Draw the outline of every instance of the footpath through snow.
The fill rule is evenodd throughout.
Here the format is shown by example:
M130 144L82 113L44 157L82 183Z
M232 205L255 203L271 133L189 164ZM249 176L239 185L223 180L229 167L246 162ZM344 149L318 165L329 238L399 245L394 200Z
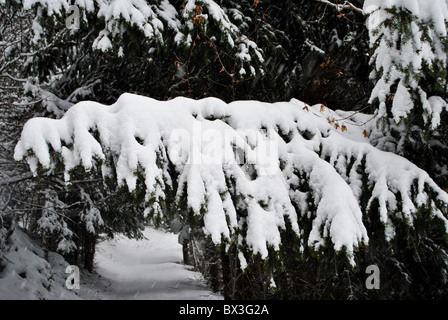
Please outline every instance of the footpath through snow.
M182 251L177 239L177 235L167 233L147 227L144 233L146 239L142 240L129 239L123 236L118 236L114 239L102 242L97 246L95 260L95 267L98 274L107 279L108 283L97 298L104 299L157 299L172 300L221 299L219 295L211 292L201 274L190 270L188 266L182 265Z
M145 239L139 240L129 239L123 236L117 236L112 240L104 241L98 244L95 259L95 271L91 273L81 269L79 289L70 290L65 286L69 276L66 272L68 264L61 255L53 252L45 253L35 240L31 239L22 229L16 228L10 239L14 245L1 256L8 262L0 273L0 300L73 300L77 299L96 300L156 299L173 300L199 300L222 299L221 295L211 292L201 274L193 271L189 267L182 264L182 247L178 243L176 235L149 228L144 231Z

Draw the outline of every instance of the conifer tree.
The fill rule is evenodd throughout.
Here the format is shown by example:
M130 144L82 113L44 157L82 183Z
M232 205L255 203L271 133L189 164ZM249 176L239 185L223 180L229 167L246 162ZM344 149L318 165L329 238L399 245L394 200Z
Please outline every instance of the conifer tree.
M448 14L447 2L443 0L429 1L381 1L367 0L364 5L365 12L369 14L368 25L373 53L371 63L373 69L371 78L376 82L369 101L378 106L379 124L387 138L379 139L378 144L385 148L403 155L430 173L433 178L445 189L448 185L448 180L446 163L448 151L446 147L448 141L447 130L448 120L447 116L448 42L447 34ZM396 146L391 148L391 142Z
M364 105L369 91L368 80L366 76L367 58L367 35L363 23L364 16L349 10L341 12L328 5L315 1L231 1L88 1L76 3L81 15L79 29L67 30L66 21L72 13L69 9L70 1L43 1L23 2L23 7L34 14L33 28L35 48L47 48L37 56L30 57L27 66L28 74L51 83L53 94L72 102L88 99L112 104L122 92L134 92L162 100L180 95L195 98L214 96L227 101L252 99L273 102L294 97L314 103L326 102L332 108L352 109L352 104ZM354 86L360 80L363 86Z

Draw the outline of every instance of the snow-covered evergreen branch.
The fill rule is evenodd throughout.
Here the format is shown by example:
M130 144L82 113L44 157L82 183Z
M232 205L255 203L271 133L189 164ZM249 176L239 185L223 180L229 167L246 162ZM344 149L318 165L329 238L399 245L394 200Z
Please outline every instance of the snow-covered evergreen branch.
M178 206L186 200L189 212L203 221L205 233L216 243L235 241L251 249L252 253L268 258L270 248L279 251L282 243L281 230L290 225L303 249L307 247L319 250L331 243L335 251L345 251L354 265L353 255L357 247L370 241L363 219L373 215L384 225L384 237L388 242L394 238L397 218L411 228L424 207L448 229L447 211L448 195L435 184L426 173L405 159L379 150L370 145L357 126L347 124L342 134L327 120L336 115L320 105L312 107L296 100L286 103L267 104L254 101L227 103L211 98L196 101L184 98L164 102L124 93L114 105L106 106L91 102L81 102L70 108L61 120L31 119L26 125L15 151L15 160L26 158L33 172L54 171L61 159L68 183L72 172L81 166L86 170L101 169L105 177L115 176L119 185L126 185L131 193L143 192L148 214L159 218L167 217L165 204L174 201ZM167 198L175 185L175 199ZM182 212L179 218L186 219L187 212ZM244 233L244 240L237 240Z

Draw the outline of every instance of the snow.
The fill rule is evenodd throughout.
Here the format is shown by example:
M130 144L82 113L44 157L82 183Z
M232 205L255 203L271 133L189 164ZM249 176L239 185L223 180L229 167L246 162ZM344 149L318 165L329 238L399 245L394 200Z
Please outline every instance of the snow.
M414 105L413 100L409 91L401 80L398 85L396 93L393 102L392 108L392 112L394 116L394 120L398 123L400 122L400 119L406 117L412 109Z
M25 94L28 94L32 96L37 99L37 98L42 99L42 106L49 112L53 114L58 118L62 117L65 113L73 104L67 101L69 100L63 100L58 97L52 93L36 86L36 85L29 83L31 82L26 82L24 89Z
M431 96L428 100L431 106L430 108L433 112L432 117L432 122L431 124L432 128L437 128L440 124L441 119L440 115L443 109L447 109L448 111L448 103L440 97L435 96Z
M37 4L43 4L46 8L49 16L53 15L54 14L60 14L60 13L62 9L66 9L70 6L69 5L68 1L64 0L23 0L23 5L26 10L30 9Z
M82 212L80 216L81 220L85 223L87 231L93 234L97 234L96 233L95 227L104 225L104 222L101 216L100 210L95 207L93 202L88 194L82 189L81 190L81 198L83 202L87 204L88 208Z
M104 52L108 50L112 49L112 43L110 39L109 38L109 32L105 30L104 30L102 31L101 31L98 37L99 38L96 38L93 44L94 49L96 49L100 50Z
M213 0L189 0L182 6L173 5L169 0L157 1L153 3L142 0L77 0L74 4L79 7L82 11L93 12L97 18L105 21L105 27L97 34L93 44L93 49L111 53L121 57L124 51L119 46L129 27L137 28L149 41L161 44L174 40L174 44L181 49L191 46L196 35L194 25L194 17L203 17L204 32L208 35L211 25L220 29L223 36L216 43L219 47L238 47L234 54L240 67L251 68L252 76L263 72L264 54L262 49L258 47L256 43L245 36L242 26L247 22L233 10L229 10ZM64 17L65 12L72 4L69 0L26 0L23 4L26 11L38 7L38 14L33 24L33 31L36 42L40 41L42 30L38 22L45 18L44 13ZM175 36L168 38L164 37L166 29L171 29ZM90 23L87 16L83 15L85 26ZM256 70L250 64L255 63L260 70ZM195 11L200 7L200 13ZM214 41L211 33L210 37L215 43L215 37ZM231 20L231 16L237 17Z
M141 240L131 239L118 235L113 240L106 240L99 243L96 250L94 272L90 273L80 268L80 289L69 290L66 286L66 281L70 273L66 273L66 269L69 265L60 254L52 252L44 253L36 241L31 239L25 232L17 227L9 241L13 246L2 255L6 262L5 267L0 273L0 300L126 300L130 299L143 300L210 300L223 299L219 294L211 292L201 274L182 264L182 248L178 243L176 235L148 227L143 233L145 239Z
M37 221L38 225L38 232L44 236L57 234L59 238L55 241L58 245L57 250L62 253L69 253L76 249L76 244L72 241L73 233L68 227L66 222L62 219L60 214L56 211L60 208L64 206L62 202L58 198L56 192L47 192L45 195L45 202L41 218Z
M273 210L266 210L253 200L250 200L248 206L248 214L247 221L248 225L247 236L247 243L252 247L255 254L259 252L264 260L268 255L268 250L265 243L271 244L275 250L279 250L281 240L279 231L277 227L279 223L283 224L276 216Z
M374 148L363 135L356 120L364 121L367 115L359 115L343 122L346 131L335 128L329 119L340 119L339 114L320 105L309 106L297 100L272 104L253 101L238 101L228 104L214 98L195 100L180 97L165 102L131 94L123 94L113 105L107 106L87 101L76 104L59 120L36 118L26 124L15 150L15 159L19 161L25 157L35 175L39 165L52 171L54 165L51 161L49 146L62 157L67 179L75 166L80 165L91 171L108 154L113 155L118 182L133 191L137 184L136 170L143 170L143 174L148 204L147 213L162 214L160 204L165 198L166 191L176 178L178 187L175 201L186 199L188 207L195 215L204 217L204 232L217 244L235 237L241 226L247 223L247 235L241 243L266 259L270 247L277 251L281 244L280 232L288 221L296 235L317 251L329 239L336 251L345 250L351 262L356 246L368 243L367 231L362 221L361 198L362 176L357 170L364 160L372 194L367 209L378 199L380 219L387 227L386 239L393 238L393 227L390 216L396 214L398 196L402 201L403 215L410 225L419 207L431 201L431 205L442 210L437 216L444 222L448 231L448 221L441 212L446 211L448 195L435 184L426 173L405 159ZM299 216L313 220L311 234L303 234L299 222ZM303 205L304 193L311 193L317 212L310 213L307 205ZM307 177L310 190L299 190L303 175ZM177 175L169 176L166 167L170 160L173 164ZM434 192L442 204L428 198L426 187ZM419 186L414 198L412 189L415 180ZM241 164L238 156L242 152L247 160ZM247 210L247 219L239 215L242 209ZM343 163L356 163L349 171ZM98 132L98 140L92 135L91 130ZM233 203L232 196L240 199L239 203ZM103 168L112 164L102 163Z
M164 20L166 21L169 27L170 28L177 32L179 32L181 28L181 24L179 20L177 18L178 15L175 7L167 0L163 0L160 4L160 5L161 6L156 9L157 14Z
M103 17L108 23L106 28L113 34L116 34L115 26L115 22L122 18L130 25L135 26L144 32L145 35L149 38L159 34L158 31L163 29L163 24L156 16L152 7L146 1L140 0L114 0L110 1L100 1L100 8L98 12L98 17Z
M96 271L109 282L108 288L102 294L102 299L127 300L125 299L147 300L210 300L221 299L220 295L210 291L206 285L204 279L200 273L192 271L186 266L182 264L182 249L178 242L177 235L150 228L146 228L143 234L146 239L142 240L129 239L123 236L118 236L114 239L102 242L97 246L95 260Z
M433 20L435 29L441 36L446 36L446 21L448 18L448 5L446 0L430 0L432 1L424 0L366 0L364 3L364 11L366 14L370 14L380 8L383 9L389 9L393 7L399 8L410 11L414 16L423 20Z
M323 56L327 56L326 55L325 51L321 49L314 44L308 39L306 39L305 44L305 45L309 47L311 51L314 51L318 53Z
M33 40L32 40L34 44L37 44L40 39L41 39L43 33L43 29L42 27L37 20L38 19L34 19L32 24L32 28L34 36L33 35Z
M430 101L441 100L439 96L428 96L419 83L424 71L424 64L435 70L446 68L448 63L445 48L448 20L448 5L446 0L366 0L364 4L364 13L369 15L367 25L370 37L370 46L375 49L371 62L374 69L370 77L377 82L371 94L370 103L378 99L379 105L379 114L382 118L387 115L386 106L388 99L393 100L392 112L395 122L399 123L408 116L414 108L414 100L411 94L417 94L425 112L423 116L424 121L431 124L431 129L435 130L440 124L440 115L443 109L447 109L447 102L434 104ZM400 21L389 10L393 7L410 15L410 22ZM392 87L398 84L398 89L392 97ZM409 32L405 30L401 24L408 25ZM446 80L438 79L442 84Z
M4 270L0 274L0 300L24 300L47 299L79 299L76 294L65 289L65 279L64 270L68 263L63 260L62 256L55 253L50 253L47 261L45 258L45 254L41 248L20 229L17 227L9 240L13 245L7 252L3 252L2 255L7 262Z

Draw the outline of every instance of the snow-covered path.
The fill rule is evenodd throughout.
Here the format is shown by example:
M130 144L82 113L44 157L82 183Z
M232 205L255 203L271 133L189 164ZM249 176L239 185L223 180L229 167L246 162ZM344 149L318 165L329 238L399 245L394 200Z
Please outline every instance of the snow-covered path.
M166 300L183 299L193 300L200 299L220 299L220 296L211 292L205 283L201 274L190 270L182 262L182 249L177 240L177 236L149 228L144 231L145 240L139 240L129 239L122 236L98 244L95 259L96 272L105 278L110 282L101 295L103 299L162 299Z

